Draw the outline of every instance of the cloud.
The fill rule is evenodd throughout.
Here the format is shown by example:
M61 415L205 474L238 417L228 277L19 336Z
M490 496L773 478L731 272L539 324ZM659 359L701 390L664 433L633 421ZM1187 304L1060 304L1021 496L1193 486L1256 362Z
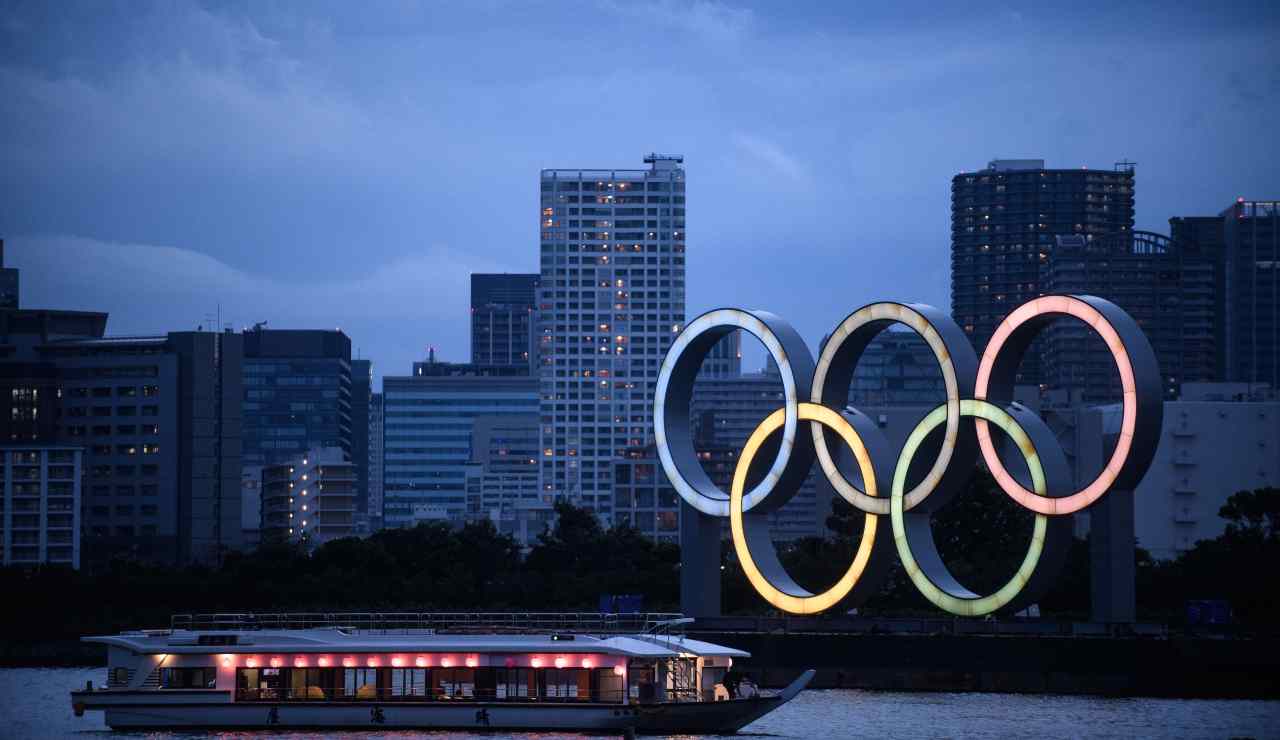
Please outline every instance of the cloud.
M793 157L771 142L758 136L740 132L734 134L733 139L734 143L751 157L773 169L777 173L783 175L796 184L807 184L809 180L807 172L797 159Z
M178 247L108 242L72 236L23 236L6 239L8 265L21 269L23 307L109 311L108 331L113 335L157 334L211 325L220 307L223 321L237 330L265 320L274 328L343 328L357 347L375 341L396 347L398 357L378 371L392 374L408 371L407 363L416 357L415 348L427 342L466 347L469 282L470 272L502 272L507 266L441 245L427 247L422 253L383 264L360 276L345 271L360 264L356 254L349 264L317 280L313 264L268 275L248 273L202 253ZM446 359L464 360L460 355Z

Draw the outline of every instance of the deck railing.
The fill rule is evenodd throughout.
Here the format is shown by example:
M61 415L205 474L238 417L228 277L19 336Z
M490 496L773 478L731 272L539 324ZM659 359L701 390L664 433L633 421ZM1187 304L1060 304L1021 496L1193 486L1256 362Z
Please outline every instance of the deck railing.
M229 631L332 628L385 633L551 633L558 632L602 635L668 631L682 615L673 613L495 612L289 612L285 613L234 613L174 614L169 627L174 630L225 630Z

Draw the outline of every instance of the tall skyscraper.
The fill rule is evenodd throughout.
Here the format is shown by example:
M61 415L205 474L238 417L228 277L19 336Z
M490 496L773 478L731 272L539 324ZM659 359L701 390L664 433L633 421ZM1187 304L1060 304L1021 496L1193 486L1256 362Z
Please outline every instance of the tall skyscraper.
M980 354L999 322L1018 305L1044 292L1040 280L1041 266L1053 250L1058 236L1079 235L1087 242L1106 234L1132 231L1134 222L1134 170L1130 163L1119 163L1115 170L1073 169L1046 169L1043 160L993 160L985 170L959 173L952 180L952 313ZM1042 381L1038 347L1033 346L1020 367L1019 382L1038 383Z
M517 365L533 368L533 334L534 314L539 274L471 274L471 363L481 365Z
M648 444L653 438L651 406L658 371L666 351L685 321L685 172L681 157L646 156L647 169L544 169L540 175L541 281L538 306L542 452L540 478L543 492L578 502L608 520L612 513L612 461Z
M338 447L350 456L352 452L352 383L350 339L339 330L271 330L257 328L244 332L244 466L263 466L286 462L312 447Z

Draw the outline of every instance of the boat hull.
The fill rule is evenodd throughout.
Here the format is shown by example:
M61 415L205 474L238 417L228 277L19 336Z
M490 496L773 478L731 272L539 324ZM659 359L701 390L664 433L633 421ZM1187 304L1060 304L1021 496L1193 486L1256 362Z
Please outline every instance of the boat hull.
M600 705L582 706L573 705L449 704L443 702L374 704L356 703L295 704L291 703L271 704L245 703L223 704L130 703L103 707L105 723L114 729L314 729L347 728L384 729L519 730L602 731L623 730L637 726L637 710L632 707Z

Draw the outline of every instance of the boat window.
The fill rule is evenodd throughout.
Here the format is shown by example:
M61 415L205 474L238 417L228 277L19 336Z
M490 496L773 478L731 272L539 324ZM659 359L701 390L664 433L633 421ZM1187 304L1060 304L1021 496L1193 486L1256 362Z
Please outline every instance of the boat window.
M358 699L378 699L378 669L370 668L363 669L345 669L344 674L344 687L346 696Z
M590 694L590 676L589 671L582 669L545 669L544 677L545 681L545 690L543 695L548 699L588 699Z
M273 700L282 698L282 681L281 670L276 668L250 669L237 669L237 687L238 699L245 700Z
M216 669L211 667L200 667L198 668L162 668L160 672L160 687L166 689L209 689L216 688Z
M433 695L443 699L473 698L475 689L475 670L470 668L441 668L432 671Z
M426 697L427 677L427 669L419 668L411 669L391 669L391 695L395 697Z
M496 669L495 698L501 700L517 700L533 698L537 696L537 690L534 670L525 668L514 668L510 669Z

